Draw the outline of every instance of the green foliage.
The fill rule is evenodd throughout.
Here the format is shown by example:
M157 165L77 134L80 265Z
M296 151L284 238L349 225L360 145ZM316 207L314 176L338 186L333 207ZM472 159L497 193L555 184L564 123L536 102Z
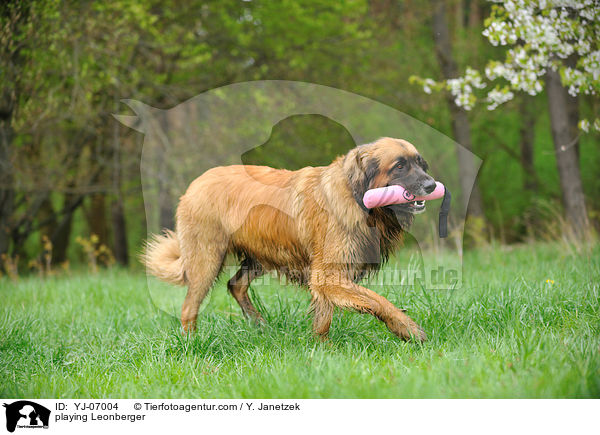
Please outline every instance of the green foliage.
M425 95L409 83L410 76L436 76L438 68L431 35L430 8L427 2L393 2L389 4L359 0L332 2L321 0L287 0L283 2L191 1L183 7L180 2L151 0L106 2L39 0L30 2L11 1L2 6L0 82L3 90L18 97L10 123L14 133L11 154L7 159L14 175L15 208L10 220L13 239L9 255L19 255L23 263L41 254L41 236L55 231L70 202L84 197L74 214L70 240L91 235L89 194L104 194L107 208L115 198L124 198L130 256L137 253L146 234L139 176L141 136L117 125L110 113L121 112L120 98L132 98L166 109L209 89L235 82L263 79L301 80L332 86L373 98L419 119L450 135L451 123L443 95ZM521 241L526 235L522 221L533 194L522 190L523 174L510 151L518 152L521 119L514 104L505 107L471 114L475 153L486 159L479 176L487 215L496 234L506 234L506 241ZM322 165L354 146L344 128L317 116L304 116L282 121L267 144L243 157L244 162L291 168ZM532 98L540 112L535 139L535 167L543 184L536 197L551 203L559 197L555 163L548 135L541 126L548 122L541 97ZM482 23L462 27L456 19L454 34L455 56L461 65L481 69L492 48L481 36ZM592 213L600 208L597 171L600 157L593 134L581 139L583 183ZM74 263L82 258L80 247L72 243L68 254ZM594 113L596 103L584 102L581 113ZM45 213L55 219L44 223L39 203L45 204Z

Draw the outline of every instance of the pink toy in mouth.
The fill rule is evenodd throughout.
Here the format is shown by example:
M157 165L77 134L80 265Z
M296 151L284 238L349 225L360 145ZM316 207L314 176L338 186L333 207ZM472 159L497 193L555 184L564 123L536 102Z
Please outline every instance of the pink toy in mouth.
M388 186L380 188L371 189L366 192L363 197L363 203L368 209L394 204L403 204L415 201L433 200L443 198L445 194L446 190L443 184L439 182L436 182L436 187L432 193L424 196L415 196L401 186L397 185Z

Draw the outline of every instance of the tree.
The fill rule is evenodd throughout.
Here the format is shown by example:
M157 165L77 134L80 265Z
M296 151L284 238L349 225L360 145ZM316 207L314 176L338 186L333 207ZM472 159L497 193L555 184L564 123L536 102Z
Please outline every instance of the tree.
M15 109L19 96L18 82L17 78L19 67L23 64L22 55L22 46L17 41L27 33L27 25L32 18L27 3L20 3L14 4L8 3L0 6L0 123L0 255L6 254L10 246L10 239L11 223L15 207L14 172L13 166L14 160L13 142L14 136L14 130L12 125Z
M578 95L597 95L600 90L600 4L592 0L568 1L546 0L506 0L493 5L490 17L486 19L486 28L483 33L493 46L509 46L503 61L492 60L487 63L484 74L468 66L464 76L437 82L431 79L412 78L422 86L425 92L447 89L458 106L470 111L478 100L477 89L487 89L483 101L487 102L489 110L494 110L500 105L514 98L514 92L524 92L530 95L537 95L543 90L545 80L557 164L562 192L562 198L569 224L578 234L584 235L589 225L580 174L577 125L586 132L591 127L600 131L600 119L578 121ZM499 82L490 90L493 81Z
M61 261L67 258L71 232L83 227L78 223L88 210L89 220L84 238L92 231L113 246L116 259L123 264L128 263L127 238L142 237L143 212L139 202L139 155L142 144L124 129L120 129L111 114L121 110L119 101L123 98L138 98L153 106L167 108L209 89L238 81L266 78L299 79L342 85L356 79L358 65L366 72L358 46L369 43L370 35L363 25L366 0L351 0L341 4L319 0L286 0L282 2L240 2L236 0L194 0L181 7L181 2L169 0L114 1L110 2L39 0L8 0L0 6L0 252L25 263L39 255L40 248L29 242L46 236L53 244L53 260ZM163 209L165 226L172 226L175 203L165 201ZM128 226L129 213L140 213Z
M454 138L461 146L457 146L457 158L460 172L469 176L461 177L461 181L475 179L475 166L471 152L472 147L471 138L471 131L467 114L453 99L449 98L448 103L452 119L452 126ZM446 20L445 0L436 0L434 4L432 29L434 38L436 55L444 77L447 81L458 76L458 69L452 54L449 31ZM469 216L483 218L484 214L482 197L477 183L473 185L461 185L461 192L467 192L471 189L471 196L462 198L467 208Z

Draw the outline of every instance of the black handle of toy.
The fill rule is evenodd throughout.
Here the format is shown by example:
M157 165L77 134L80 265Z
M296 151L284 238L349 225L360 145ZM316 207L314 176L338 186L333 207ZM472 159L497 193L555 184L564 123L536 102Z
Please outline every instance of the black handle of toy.
M451 192L446 188L440 209L439 216L439 238L447 238L447 218L450 210L451 200Z

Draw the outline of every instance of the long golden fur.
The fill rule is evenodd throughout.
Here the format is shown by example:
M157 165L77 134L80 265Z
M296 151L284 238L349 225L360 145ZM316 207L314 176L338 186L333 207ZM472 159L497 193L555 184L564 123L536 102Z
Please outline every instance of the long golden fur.
M367 211L362 202L362 196L367 189L399 183L417 195L431 192L433 179L425 173L426 164L413 145L403 140L383 138L375 142L357 147L325 167L307 167L297 171L279 170L267 167L239 165L213 168L196 179L180 199L176 215L176 232L167 232L151 239L147 244L143 260L151 274L170 283L189 286L182 308L181 321L185 330L194 330L200 304L212 286L228 253L235 254L241 261L241 268L228 283L228 289L240 305L245 315L258 320L263 320L246 293L250 282L268 270L275 270L310 290L314 317L313 330L324 338L329 331L334 305L377 316L395 334L403 339L425 340L426 336L420 327L402 311L383 297L357 283L365 274L376 271L392 250L398 246L413 217L423 207L414 204L377 208Z

